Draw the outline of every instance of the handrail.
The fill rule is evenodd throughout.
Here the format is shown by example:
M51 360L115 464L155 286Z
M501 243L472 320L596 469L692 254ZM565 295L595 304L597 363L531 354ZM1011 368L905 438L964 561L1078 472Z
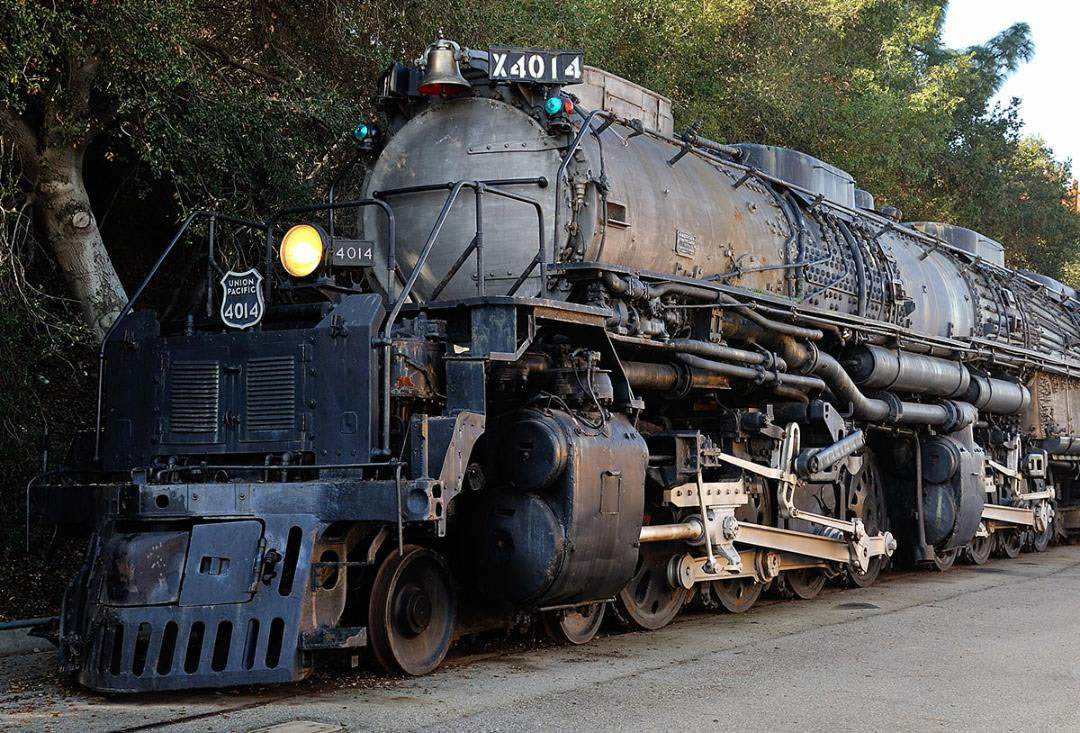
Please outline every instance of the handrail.
M388 250L387 265L387 280L388 298L393 298L393 284L397 273L396 256L396 219L392 208L384 201L374 198L337 202L331 202L286 208L276 211L268 222L265 261L267 276L264 284L266 304L270 302L271 273L273 266L273 225L281 218L288 215L318 211L326 211L331 214L337 209L348 208L359 208L367 206L374 206L382 210L387 219Z
M215 256L216 221L221 221L266 231L264 295L266 308L270 305L273 267L274 235L279 220L289 215L320 211L334 212L339 209L373 206L382 210L387 219L387 300L391 305L380 345L384 348L383 417L382 449L372 454L390 457L390 370L392 329L407 299L411 297L420 274L461 190L470 187L476 194L476 235L448 277L452 278L471 252L476 251L478 294L485 294L483 267L483 217L481 199L486 193L531 205L537 216L538 247L536 255L509 290L511 296L525 282L538 265L542 266L547 255L543 208L540 202L530 197L504 190L500 186L530 184L545 188L549 183L545 177L482 180L463 180L452 183L408 187L377 192L373 198L316 204L279 209L264 224L200 209L188 215L157 259L151 269L105 334L99 349L99 360L94 457L95 463L101 460L101 445L105 354L107 345L120 324L132 311L135 305L168 256L196 219L206 217L210 218L210 234L208 248L208 268L221 272ZM439 190L450 189L447 199L401 292L395 298L394 283L399 274L396 254L396 219L393 208L381 198L392 195ZM546 295L547 286L541 274L541 294ZM208 294L207 308L212 309L212 294ZM212 292L212 274L208 274L208 288Z
M484 295L482 210L480 204L481 197L486 193L528 204L535 208L538 224L538 253L512 287L511 295L545 257L545 234L542 203L526 196L503 190L497 186L478 180L460 180L453 183L409 187L404 189L392 189L374 193L376 198L399 194L441 190L449 187L449 193L399 296L394 301L385 323L380 344L383 348L382 441L381 455L390 457L390 414L392 330L407 298L411 297L420 274L462 189L471 188L476 192L477 202L475 236L451 269L450 277L459 269L471 251L476 250L477 256L478 295ZM546 186L546 178L533 179L499 179L502 185L528 183ZM541 293L546 295L547 287L541 275ZM437 287L440 291L444 283L440 282Z
M584 119L577 133L568 148L562 160L556 176L554 198L553 235L552 240L553 244L559 241L559 230L560 196L563 178L572 156L580 146L581 142L585 135L590 130L593 119L600 117L608 117L608 122L601 128L601 132L619 118L615 114L601 109L590 112Z
M339 171L330 184L327 196L327 202L331 205L335 204L336 194L336 189L339 183L353 170L365 151L361 147L354 155L344 167ZM334 209L331 208L328 212L328 227L331 240L335 239L335 224Z
M141 283L122 309L103 337L98 351L98 376L94 459L95 463L100 460L100 446L102 427L102 412L104 369L106 346L120 324L131 312L134 306L158 271L165 260L196 218L209 217L211 221L211 232L209 248L209 257L212 264L216 263L214 256L214 244L215 224L217 220L252 228L260 229L268 225L214 212L203 210L197 210L188 215L176 232Z

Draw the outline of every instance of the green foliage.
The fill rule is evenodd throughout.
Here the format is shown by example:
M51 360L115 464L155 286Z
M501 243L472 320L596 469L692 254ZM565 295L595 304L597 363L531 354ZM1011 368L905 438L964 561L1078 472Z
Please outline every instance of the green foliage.
M194 3L189 0L165 3L150 0L121 0L106 2L91 0L68 0L62 3L34 2L30 0L0 0L0 28L4 28L7 43L0 45L0 74L7 82L0 93L0 102L17 112L49 134L53 141L77 144L97 133L113 120L137 115L151 105L168 97L192 69L184 54L185 38L197 31L192 24ZM88 66L94 70L88 109L72 109L74 71Z
M1044 267L1052 276L1080 255L1070 215L1054 202L1053 189L1069 175L1061 166L1035 186L1030 151L1024 154L1016 105L991 110L990 101L1007 75L1034 53L1028 29L1023 23L1010 27L980 46L959 50L944 49L940 40L946 2L935 0L522 0L448 6L440 0L356 0L298 5L280 0L218 0L211 3L77 0L61 4L0 0L0 24L12 30L0 57L0 73L12 83L0 99L32 118L42 114L71 64L91 57L99 64L90 113L65 117L67 135L100 131L107 156L142 162L141 183L168 180L182 208L213 206L257 215L284 203L321 196L334 166L348 156L347 132L355 121L370 115L371 82L394 58L414 59L429 41L443 35L480 48L494 42L585 48L589 61L672 97L680 126L701 119L708 135L726 141L753 141L799 148L847 169L880 200L900 207L909 219L939 219L971 226L1006 242L1013 262ZM1016 192L1020 180L1039 189L1026 199Z

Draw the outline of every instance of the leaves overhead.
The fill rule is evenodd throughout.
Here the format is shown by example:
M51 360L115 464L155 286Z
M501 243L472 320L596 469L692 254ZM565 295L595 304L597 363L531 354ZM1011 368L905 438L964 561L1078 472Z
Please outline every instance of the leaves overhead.
M392 59L413 59L430 40L444 35L479 48L495 42L586 49L587 60L674 98L677 125L703 119L705 132L720 140L761 142L802 149L848 170L879 199L902 208L906 218L943 220L970 226L1005 242L1012 261L1060 275L1065 263L1080 259L1080 224L1061 204L1070 173L1045 144L1023 140L1018 100L1002 107L990 106L1005 77L1035 53L1027 25L1018 23L973 49L946 49L940 41L946 3L941 0L504 0L449 6L440 0L329 0L300 4L279 0L111 0L70 0L64 3L0 0L0 23L9 38L0 51L0 71L9 83L0 102L76 145L98 134L104 156L139 162L144 185L167 180L185 207L214 206L257 215L285 202L320 196L333 168L349 155L343 138L356 120L370 116L372 82ZM63 114L64 85L74 63L98 63L90 110Z

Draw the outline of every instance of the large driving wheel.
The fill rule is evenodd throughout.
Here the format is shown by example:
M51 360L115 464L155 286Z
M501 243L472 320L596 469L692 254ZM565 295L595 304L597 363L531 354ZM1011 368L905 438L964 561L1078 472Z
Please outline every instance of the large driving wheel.
M456 605L448 567L442 556L432 550L407 544L400 555L395 551L384 560L375 577L369 603L369 644L379 665L388 672L421 675L433 670L443 661L452 643Z
M940 551L936 551L933 559L931 563L934 568L940 572L944 572L950 569L954 564L960 552L960 548L949 549L951 550Z
M757 582L752 578L740 578L731 580L720 580L700 584L697 589L697 598L700 606L712 610L721 608L730 613L742 613L748 610L757 602L766 584ZM747 503L735 508L736 520L762 525L771 523L772 518L769 486L761 476L748 476L745 480L747 492Z
M670 560L679 554L680 546L662 542L641 544L635 573L627 585L616 595L615 610L617 618L625 624L646 630L655 630L666 626L678 615L688 598L689 592L681 585L673 585L668 570Z
M866 452L861 470L854 476L845 473L848 490L848 519L861 519L868 535L875 536L886 529L886 513L883 487L880 470L872 453ZM875 582L886 562L885 556L879 555L869 559L867 570L863 571L853 564L847 566L845 574L847 581L852 585L858 587L867 587Z
M776 584L777 590L782 597L809 600L817 596L824 587L827 578L823 571L813 568L785 571L777 577Z
M975 565L983 565L990 557L995 541L993 535L989 534L983 537L977 536L973 538L966 548L965 553L965 557L967 561Z
M760 596L765 584L756 582L753 578L741 578L732 580L719 580L700 585L698 591L701 596L708 596L713 607L718 606L731 613L742 613L750 609L756 602Z
M590 603L576 608L543 612L541 618L545 631L552 640L562 643L578 645L586 643L594 638L601 626L605 613L607 603Z
M1011 528L1007 529L1000 529L993 534L996 539L996 553L1000 556L1011 559L1015 559L1021 554L1024 538L1023 531L1016 529Z

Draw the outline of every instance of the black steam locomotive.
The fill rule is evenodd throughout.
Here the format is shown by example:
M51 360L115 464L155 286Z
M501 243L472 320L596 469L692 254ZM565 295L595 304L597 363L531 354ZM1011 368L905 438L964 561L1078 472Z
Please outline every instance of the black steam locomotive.
M52 522L91 529L88 559L63 596L60 638L62 664L90 689L135 691L273 682L300 679L320 661L370 654L385 671L421 675L440 664L458 631L509 618L537 617L555 638L581 644L593 637L609 609L624 625L662 628L688 603L742 612L769 586L786 595L810 599L830 578L865 586L891 558L938 566L1043 548L1075 518L1080 457L1080 303L1074 290L1043 275L1006 269L1001 245L969 229L934 223L904 224L843 171L795 150L709 141L693 126L675 137L668 100L616 76L584 66L581 52L496 47L480 52L439 40L415 65L393 64L377 90L384 130L359 125L355 134L372 156L361 197L292 209L259 223L198 211L185 224L208 222L207 302L180 319L163 320L133 300L103 343L98 425L75 443L63 471L41 477L32 493L36 513ZM262 253L256 267L228 269L217 242L225 228L256 236Z

